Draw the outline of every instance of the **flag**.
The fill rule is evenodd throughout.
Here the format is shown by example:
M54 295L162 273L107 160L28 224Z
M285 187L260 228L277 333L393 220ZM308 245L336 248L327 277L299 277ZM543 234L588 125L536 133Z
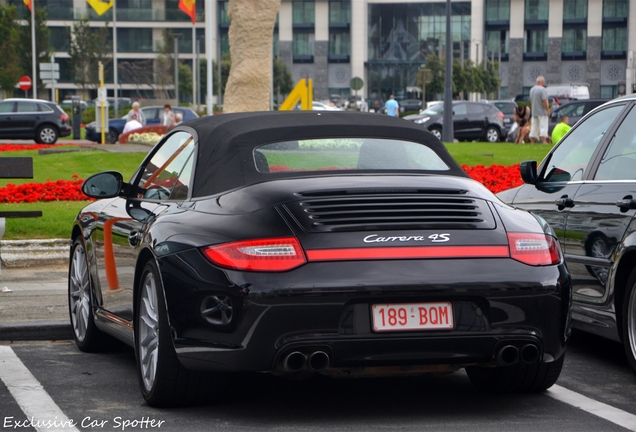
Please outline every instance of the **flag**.
M100 16L109 10L113 5L115 0L87 0L88 3L95 11Z
M196 0L180 0L178 5L179 9L188 15L191 19L193 24L197 23L196 22Z
M23 0L23 2L25 5L29 10L30 11L32 11L33 4L33 0Z

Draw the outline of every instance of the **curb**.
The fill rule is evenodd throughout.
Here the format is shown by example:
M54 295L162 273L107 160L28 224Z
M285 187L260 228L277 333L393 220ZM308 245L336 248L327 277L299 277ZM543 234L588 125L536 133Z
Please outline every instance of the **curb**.
M22 322L13 322L0 324L0 340L66 340L73 339L73 333L70 323L66 321L24 321Z
M70 252L70 240L66 239L41 239L39 240L4 240L0 241L0 259L2 266L13 268L22 268L36 266L34 265L68 264Z

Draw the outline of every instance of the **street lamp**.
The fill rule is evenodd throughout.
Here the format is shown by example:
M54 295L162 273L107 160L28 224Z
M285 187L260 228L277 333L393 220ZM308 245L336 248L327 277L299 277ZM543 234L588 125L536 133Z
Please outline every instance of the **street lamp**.
M179 82L178 61L178 57L179 53L178 42L179 38L183 35L179 34L174 34L174 62L175 84L175 90L176 106L179 106Z

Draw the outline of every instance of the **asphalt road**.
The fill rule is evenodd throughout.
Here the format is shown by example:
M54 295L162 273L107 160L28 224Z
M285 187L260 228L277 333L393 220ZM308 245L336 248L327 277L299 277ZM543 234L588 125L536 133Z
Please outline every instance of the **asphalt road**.
M327 430L362 431L372 430L491 431L610 431L636 430L636 376L628 369L621 345L581 333L575 333L566 357L564 370L556 386L542 394L495 395L482 393L473 388L463 371L448 375L411 378L338 379L320 378L307 381L284 379L261 374L247 374L232 378L232 388L224 396L225 402L178 409L154 409L145 404L138 387L132 350L122 345L116 345L106 353L83 354L69 341L8 343L0 346L0 430L37 430L27 427L32 414L52 425L73 422L76 430L146 430L177 431L244 430L310 431ZM44 425L39 430L55 430Z

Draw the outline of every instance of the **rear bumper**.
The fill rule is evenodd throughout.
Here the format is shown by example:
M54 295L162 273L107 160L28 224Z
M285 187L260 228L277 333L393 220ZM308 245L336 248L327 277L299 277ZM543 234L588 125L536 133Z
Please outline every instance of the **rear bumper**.
M160 262L175 347L180 360L186 367L203 370L267 371L280 370L282 361L289 353L298 351L306 355L322 350L329 355L331 368L421 365L464 365L494 363L497 350L507 344L520 348L531 343L539 349L539 361L549 362L563 355L570 332L570 279L564 266L530 267L508 259L377 261L309 264L287 273L245 273L216 269L194 250L180 256L164 257ZM372 327L371 304L434 302L451 301L455 325L452 330L374 332ZM230 325L212 325L201 316L202 304L211 296L228 296L234 305Z

